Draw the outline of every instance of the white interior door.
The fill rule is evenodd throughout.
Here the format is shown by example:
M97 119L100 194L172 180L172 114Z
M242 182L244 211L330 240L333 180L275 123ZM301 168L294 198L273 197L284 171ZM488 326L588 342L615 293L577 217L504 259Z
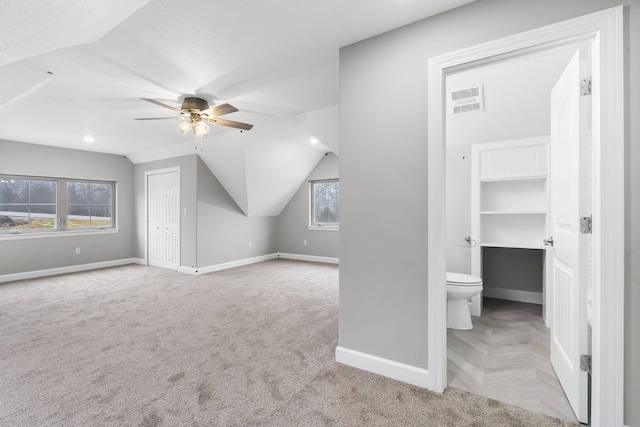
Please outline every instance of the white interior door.
M180 209L179 186L179 172L168 172L164 173L150 174L147 177L148 247L148 261L149 265L178 270L180 263L180 228L179 219Z
M588 353L586 246L585 234L580 232L580 216L587 216L585 200L581 195L586 189L588 168L581 164L581 150L585 150L591 145L582 143L590 136L587 128L588 120L584 105L588 97L581 95L581 54L583 65L589 49L581 48L575 54L553 89L551 95L551 188L550 231L553 238L553 246L549 248L551 275L551 293L553 317L551 324L551 362L579 421L588 423L588 374L580 369L580 355Z

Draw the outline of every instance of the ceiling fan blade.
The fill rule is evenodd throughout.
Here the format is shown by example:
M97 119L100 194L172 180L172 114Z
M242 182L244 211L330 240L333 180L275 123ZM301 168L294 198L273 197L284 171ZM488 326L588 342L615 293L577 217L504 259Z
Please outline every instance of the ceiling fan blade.
M187 119L184 117L159 117L155 118L134 118L134 120L164 120L169 119L182 120Z
M154 104L171 110L177 112L181 113L181 110L175 107L173 107L155 100L147 98L141 98L141 99Z
M239 111L237 108L227 103L222 104L213 106L208 109L201 112L201 114L205 114L211 117L215 117Z
M253 125L224 119L216 118L209 118L211 119L207 119L207 122L218 125L224 126L231 127L244 130L248 130L252 129Z

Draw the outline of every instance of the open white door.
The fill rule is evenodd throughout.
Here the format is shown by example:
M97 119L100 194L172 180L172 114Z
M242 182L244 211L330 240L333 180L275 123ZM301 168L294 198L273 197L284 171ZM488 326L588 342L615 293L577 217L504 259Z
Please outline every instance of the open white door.
M550 221L550 232L553 237L553 244L548 250L551 261L547 266L551 268L551 290L553 318L551 324L551 362L579 422L588 423L588 373L580 368L580 356L588 353L586 240L580 229L580 217L588 215L585 211L588 207L587 199L583 194L588 190L589 168L581 157L581 150L587 151L591 144L585 143L590 136L588 129L588 96L581 96L581 63L586 64L589 51L587 46L577 51L551 92L551 132L550 147L551 157L550 190L551 198Z

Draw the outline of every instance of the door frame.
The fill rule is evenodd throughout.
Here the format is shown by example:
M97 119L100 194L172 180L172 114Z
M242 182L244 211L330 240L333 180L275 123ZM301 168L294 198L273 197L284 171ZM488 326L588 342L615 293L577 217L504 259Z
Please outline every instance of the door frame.
M428 92L428 317L428 357L429 389L441 392L447 387L447 365L445 219L445 139L446 135L445 112L445 81L447 74L481 65L522 55L588 40L595 40L593 55L593 105L594 111L593 134L593 264L592 374L591 421L594 426L623 425L624 393L624 225L624 169L625 123L623 5L429 59ZM607 284L606 293L602 287Z
M144 173L144 239L145 245L144 249L145 253L145 265L149 265L149 245L148 222L148 176L176 172L178 173L178 206L181 207L180 184L180 166L146 171ZM177 218L179 234L179 238L181 241L181 208L177 214ZM180 244L180 248L177 259L178 269L180 269L181 263L181 254L182 244Z

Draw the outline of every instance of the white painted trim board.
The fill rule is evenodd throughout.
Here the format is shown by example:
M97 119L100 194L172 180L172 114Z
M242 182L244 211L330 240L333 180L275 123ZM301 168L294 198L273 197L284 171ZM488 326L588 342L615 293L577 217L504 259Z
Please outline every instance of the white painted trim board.
M145 259L133 258L114 260L83 264L61 267L24 272L0 275L0 283L19 280L31 279L50 276L71 273L98 269L131 264L137 264L146 265Z
M335 264L339 264L339 258L335 257L329 257L308 255L285 253L278 253L278 257L285 259L298 260L312 262L326 263Z
M182 273L196 275L225 270L278 258L315 262L334 264L339 264L339 258L282 253L273 253L265 255L197 268L186 267L182 266L177 270ZM0 283L5 282L36 278L103 268L132 264L148 265L146 260L142 258L129 258L125 259L92 263L25 272L0 275Z
M187 267L180 267L179 271L183 273L195 275L210 273L253 264L274 259L278 257L278 252L270 254L223 263L202 267L195 268Z
M425 388L430 384L429 371L425 369L420 368L353 350L338 346L336 349L336 362L377 374L420 387Z

